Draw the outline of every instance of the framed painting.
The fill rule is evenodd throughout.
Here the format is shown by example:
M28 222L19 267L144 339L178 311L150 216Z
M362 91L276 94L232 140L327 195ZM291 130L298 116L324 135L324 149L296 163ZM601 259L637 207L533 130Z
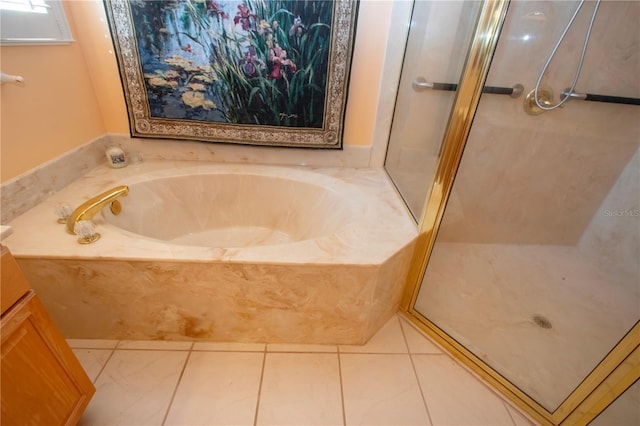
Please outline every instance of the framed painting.
M124 91L132 137L168 138L259 145L342 149L342 134L358 3L352 0L218 0L104 0Z

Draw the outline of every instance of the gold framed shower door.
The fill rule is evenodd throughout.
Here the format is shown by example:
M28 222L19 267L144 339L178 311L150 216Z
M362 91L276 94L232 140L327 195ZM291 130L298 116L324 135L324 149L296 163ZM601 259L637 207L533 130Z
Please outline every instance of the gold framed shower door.
M414 308L424 273L435 242L436 237L462 156L482 90L507 12L509 0L485 0L480 13L442 144L442 153L439 160L433 185L425 203L419 223L419 234L407 281L405 296L401 307L406 317L423 330L446 350L539 422L545 425L565 425L586 424L593 419L640 377L640 324L636 324L625 337L564 401L556 410L550 412L430 321Z

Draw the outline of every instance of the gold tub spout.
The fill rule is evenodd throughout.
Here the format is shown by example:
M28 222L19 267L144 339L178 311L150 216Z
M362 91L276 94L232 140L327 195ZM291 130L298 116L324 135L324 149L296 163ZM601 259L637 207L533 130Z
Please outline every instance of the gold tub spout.
M118 209L118 214L120 207L117 198L119 197L128 195L129 189L127 185L121 185L104 192L96 196L85 202L73 211L67 221L66 228L68 233L75 235L74 229L77 222L84 220L92 220L97 213L108 204L112 203L112 210L115 213L114 209ZM119 205L113 205L117 203Z

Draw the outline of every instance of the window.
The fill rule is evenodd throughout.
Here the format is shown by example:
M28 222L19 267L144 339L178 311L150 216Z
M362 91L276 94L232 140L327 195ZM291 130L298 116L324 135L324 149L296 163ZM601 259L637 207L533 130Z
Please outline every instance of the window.
M0 0L0 45L12 45L65 44L71 42L73 38L60 0Z

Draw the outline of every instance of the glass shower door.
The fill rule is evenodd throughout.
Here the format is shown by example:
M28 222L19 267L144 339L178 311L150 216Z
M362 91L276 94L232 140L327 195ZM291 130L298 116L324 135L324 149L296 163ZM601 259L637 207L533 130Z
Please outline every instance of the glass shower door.
M450 89L459 82L482 2L478 1L451 2L445 1L415 1L413 9L410 28L385 164L385 168L417 222L420 218L426 198L431 188L440 154L441 145L456 94L456 90L439 90L428 87L429 83L446 83Z
M636 331L640 315L640 106L571 99L563 108L538 115L527 115L520 100L484 93L481 98L422 283L413 308L552 414L623 338ZM513 0L510 5L486 85L508 87L517 82L525 85L525 93L534 88L539 72L579 2ZM640 98L640 33L636 30L640 17L640 2L602 2L599 8L576 92L622 97ZM559 101L559 93L571 84L594 2L586 2L542 83L554 91L553 104Z

